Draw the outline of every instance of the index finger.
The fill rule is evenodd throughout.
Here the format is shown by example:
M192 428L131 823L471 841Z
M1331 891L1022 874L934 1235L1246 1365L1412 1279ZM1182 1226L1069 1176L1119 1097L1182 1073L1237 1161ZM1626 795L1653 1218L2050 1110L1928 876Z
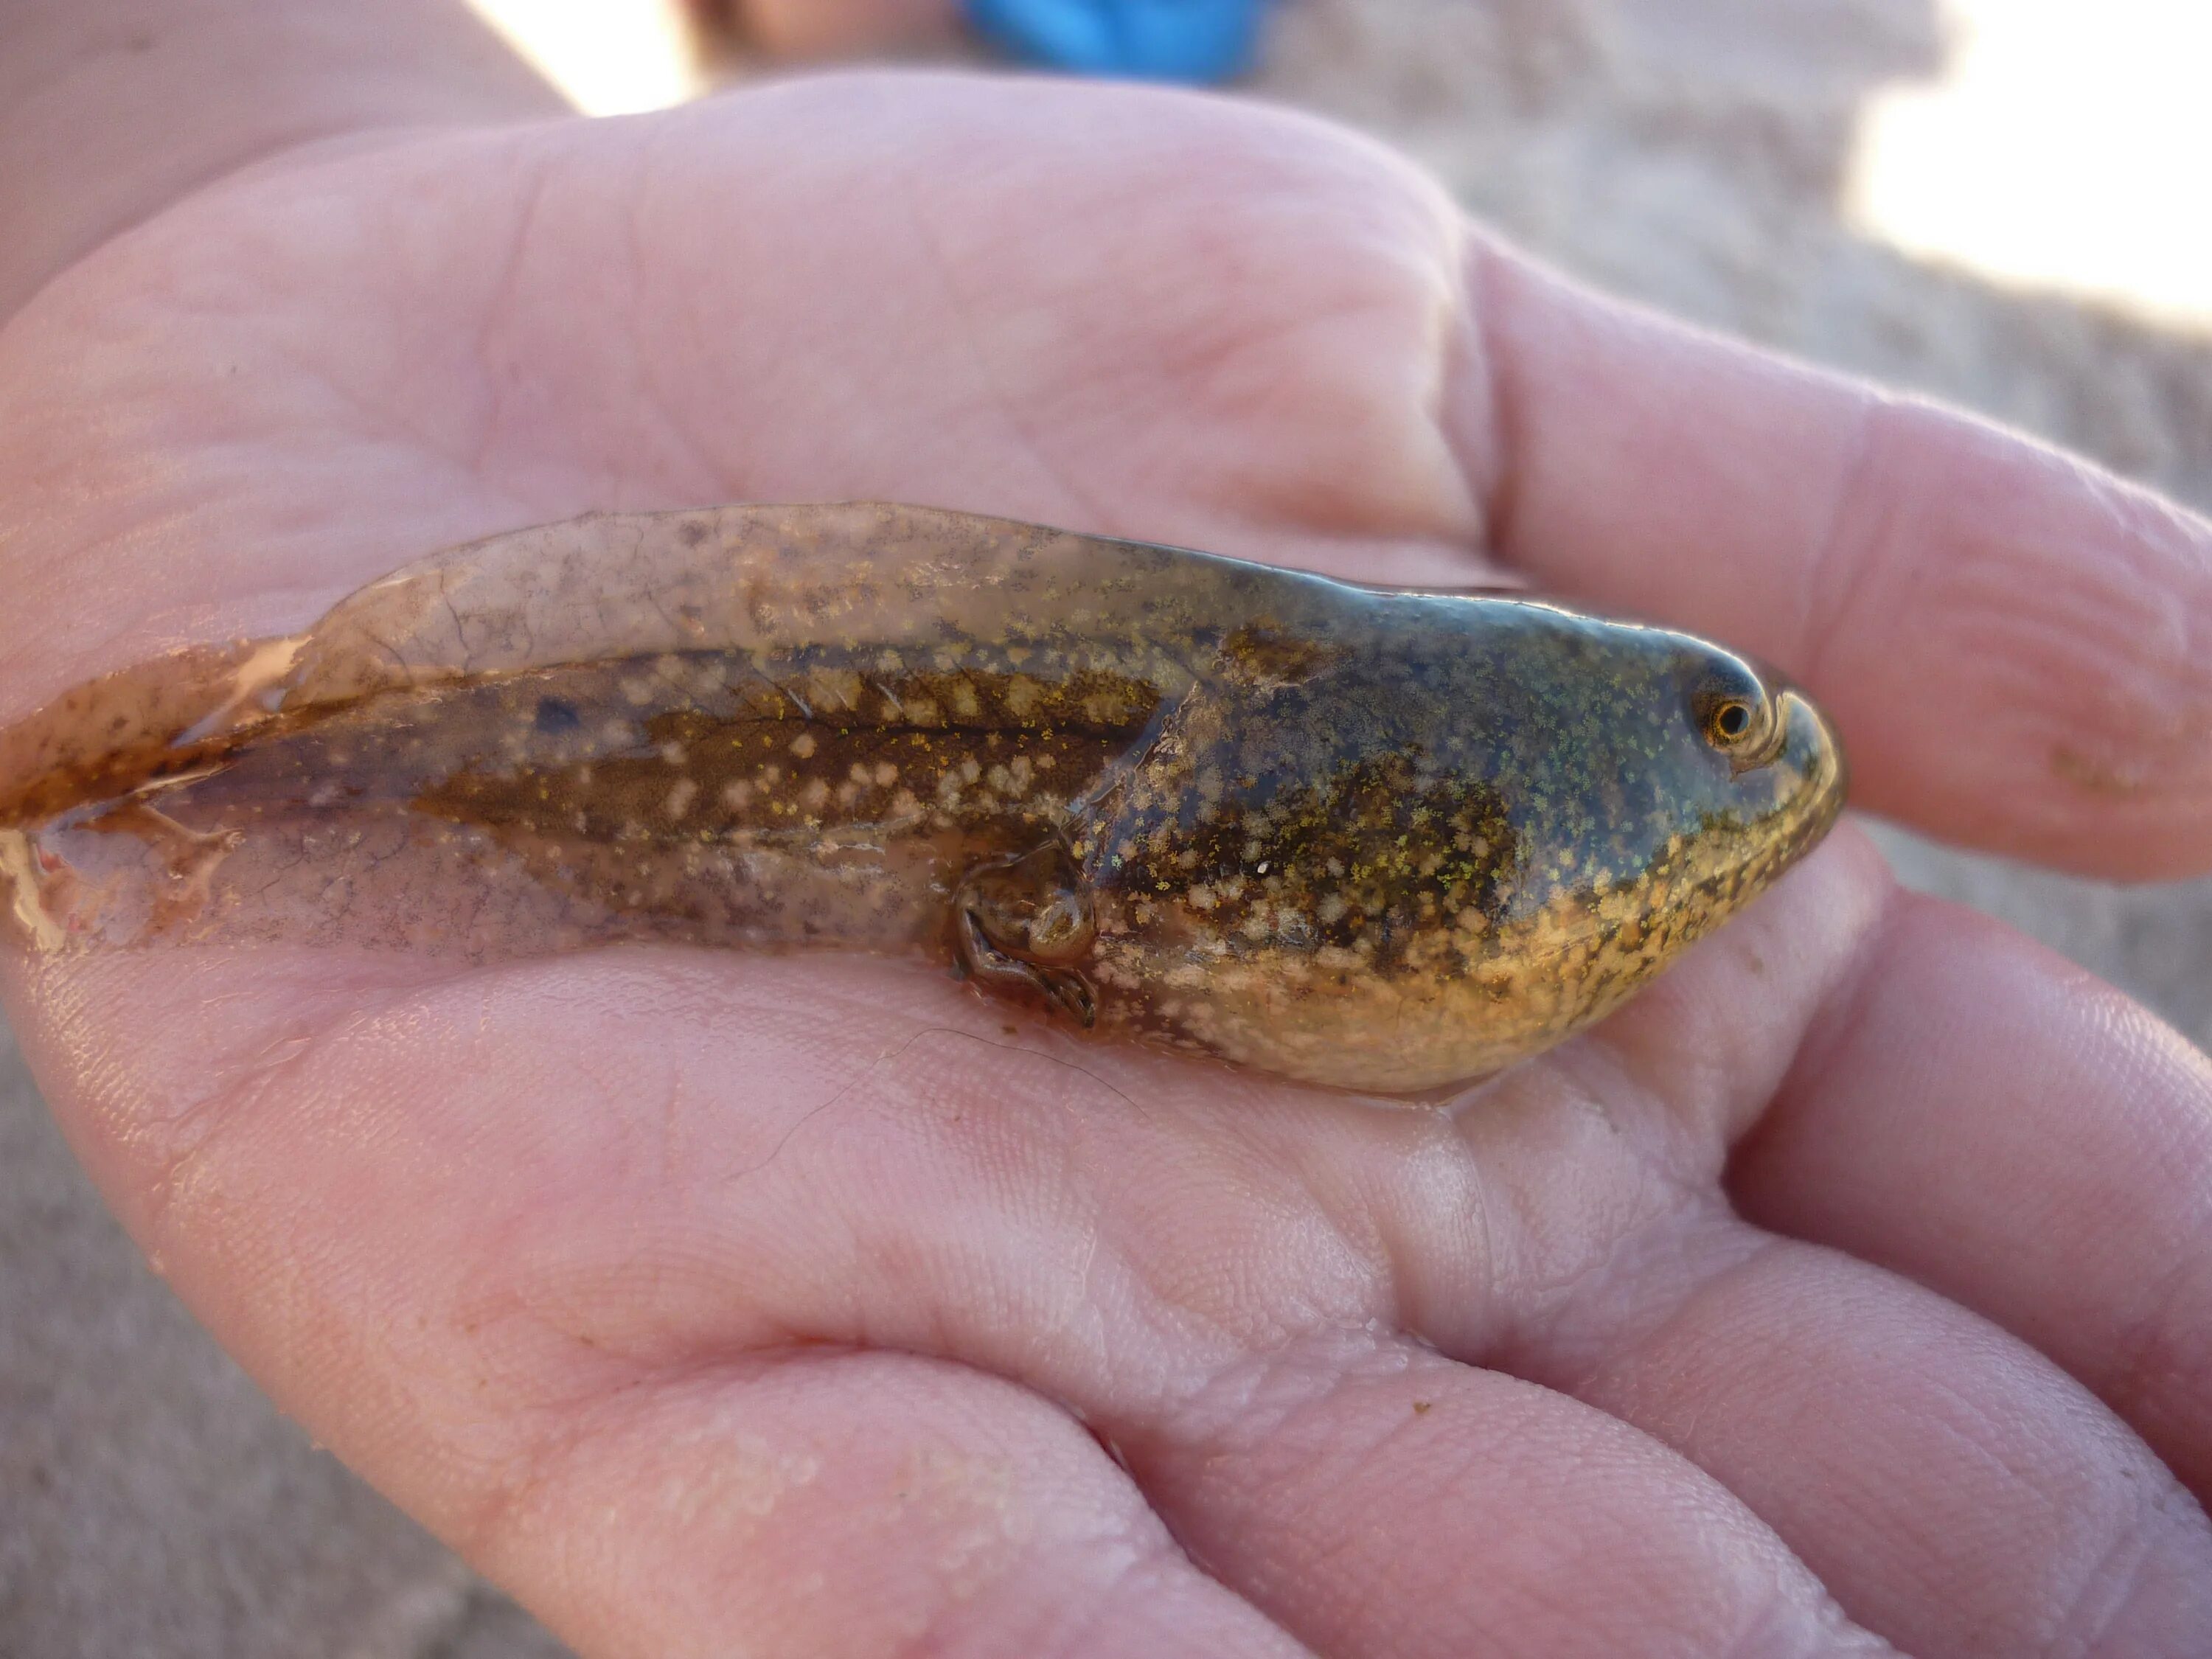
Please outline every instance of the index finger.
M1487 457L1492 543L1548 587L1709 633L1765 657L1808 687L1842 727L1861 803L1945 838L2081 872L2136 879L2212 869L2212 524L2079 459L1966 416L1800 366L1601 296L1478 238L1468 255L1480 371L1462 375L1452 418L1465 453Z

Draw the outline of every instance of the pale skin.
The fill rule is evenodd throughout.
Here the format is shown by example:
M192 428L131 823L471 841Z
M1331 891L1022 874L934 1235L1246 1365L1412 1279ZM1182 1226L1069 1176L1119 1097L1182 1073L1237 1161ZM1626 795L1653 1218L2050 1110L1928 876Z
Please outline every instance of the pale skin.
M283 1407L592 1656L696 1655L2202 1654L2212 1638L2212 1066L2127 999L1991 922L1903 892L1851 829L1601 1029L1435 1113L1413 1113L1060 1036L908 963L632 949L470 972L388 954L206 949L4 961L6 1009L67 1133L135 1237ZM293 630L357 585L440 544L592 509L857 495L939 503L1406 582L1497 574L1711 634L1777 662L1839 720L1867 808L2057 866L2142 878L2212 867L2212 528L2181 510L2022 440L1689 333L1577 289L1488 240L1406 163L1334 130L1249 108L1089 87L837 77L624 123L575 123L462 21L428 3L287 9L348 20L295 52L223 55L219 80L117 92L59 0L5 17L81 71L65 103L0 126L17 213L0 383L0 720L170 643ZM144 10L149 30L252 29L214 1ZM243 113L289 102L314 118L274 136ZM73 173L89 125L106 146L100 190Z

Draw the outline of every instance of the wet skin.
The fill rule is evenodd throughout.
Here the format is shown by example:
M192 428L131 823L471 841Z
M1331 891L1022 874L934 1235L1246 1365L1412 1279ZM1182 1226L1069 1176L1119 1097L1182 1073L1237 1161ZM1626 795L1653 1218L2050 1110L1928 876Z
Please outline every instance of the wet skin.
M1211 556L914 507L860 504L597 517L495 538L415 565L344 600L303 636L186 652L82 687L0 738L0 864L13 878L15 925L49 950L222 935L347 940L485 957L642 937L725 946L942 952L983 986L1089 1030L1334 1085L1408 1094L1500 1069L1602 1016L1808 850L1840 810L1844 767L1832 732L1803 696L1709 641L1509 596L1383 592Z

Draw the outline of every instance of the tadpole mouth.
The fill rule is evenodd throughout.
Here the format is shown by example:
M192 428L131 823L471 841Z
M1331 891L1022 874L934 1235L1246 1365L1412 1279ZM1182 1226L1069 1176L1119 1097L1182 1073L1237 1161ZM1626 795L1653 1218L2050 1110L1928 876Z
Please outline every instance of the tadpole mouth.
M1848 788L1848 766L1842 744L1831 725L1810 699L1791 686L1778 688L1778 713L1784 734L1778 762L1796 775L1799 783L1783 808L1795 818L1799 845L1808 845L1825 833L1841 812Z

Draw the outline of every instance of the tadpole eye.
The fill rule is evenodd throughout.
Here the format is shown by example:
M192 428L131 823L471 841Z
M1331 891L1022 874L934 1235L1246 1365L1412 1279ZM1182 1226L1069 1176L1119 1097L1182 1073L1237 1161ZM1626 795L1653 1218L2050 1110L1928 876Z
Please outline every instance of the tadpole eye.
M1753 711L1749 704L1739 699L1729 699L1719 702L1710 717L1710 732L1717 744L1724 747L1734 746L1750 733L1754 720Z
M1778 692L1753 665L1710 646L1686 654L1682 667L1687 731L1684 734L1725 759L1733 774L1755 770L1778 757L1786 736Z

